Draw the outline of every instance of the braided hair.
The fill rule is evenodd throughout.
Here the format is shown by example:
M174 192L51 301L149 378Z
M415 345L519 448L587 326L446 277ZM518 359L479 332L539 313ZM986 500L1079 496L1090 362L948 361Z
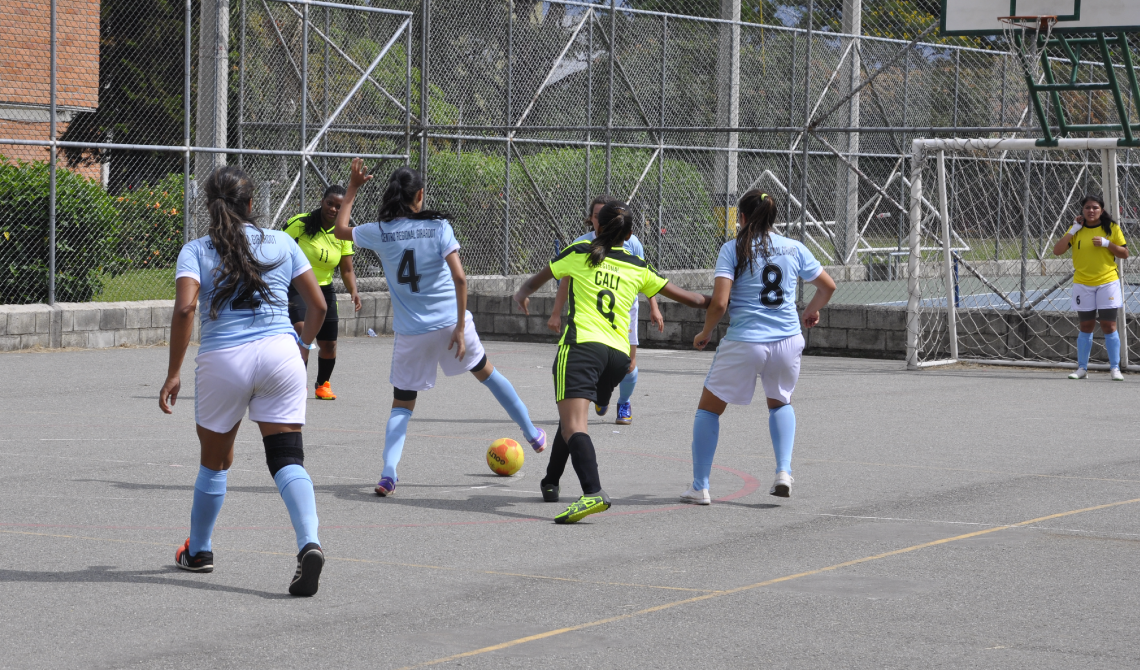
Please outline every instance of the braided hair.
M736 264L734 270L734 278L741 276L746 270L753 271L756 259L756 242L760 241L760 248L766 262L770 249L770 234L776 218L777 208L775 200L757 189L752 189L743 194L738 202L738 208L743 217L743 224L736 237Z
M1112 217L1106 208L1104 200L1101 196L1092 194L1087 194L1081 201L1082 210L1084 205L1091 201L1099 204L1102 210L1100 218L1100 225L1104 231L1104 237L1110 238L1112 233L1112 225L1114 221Z
M595 238L591 243L588 263L590 267L596 267L602 263L608 251L613 247L621 245L629 236L632 230L633 217L629 207L626 203L616 199L608 199L598 214L599 229Z
M416 213L411 208L415 201L415 197L418 192L424 189L424 180L419 172L407 166L402 166L392 173L390 177L379 207L378 219L382 222L387 222L398 218L421 219L449 219L449 214L433 210L422 210Z
M345 196L346 192L346 188L337 184L331 184L324 191L321 198L321 207L311 213L303 219L304 225L304 234L310 237L314 236L323 228L323 202L331 195Z
M240 289L240 295L252 302L255 292L264 301L272 303L277 301L262 275L278 266L280 262L268 263L256 258L245 231L246 222L254 223L256 217L252 214L250 204L254 188L252 180L239 168L228 166L216 169L207 179L204 188L210 220L208 234L211 242L220 259L220 263L214 271L215 289L211 298L209 316L216 321L220 308L234 301ZM263 240L265 233L259 230Z

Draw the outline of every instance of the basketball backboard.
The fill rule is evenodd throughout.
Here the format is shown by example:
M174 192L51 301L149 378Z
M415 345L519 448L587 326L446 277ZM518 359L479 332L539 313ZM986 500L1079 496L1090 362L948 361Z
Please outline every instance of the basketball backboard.
M1140 31L1140 0L941 0L941 34L946 36L961 35L1003 35L1003 25L998 17L1009 16L1030 16L1053 15L1059 17L1052 33L1070 33Z

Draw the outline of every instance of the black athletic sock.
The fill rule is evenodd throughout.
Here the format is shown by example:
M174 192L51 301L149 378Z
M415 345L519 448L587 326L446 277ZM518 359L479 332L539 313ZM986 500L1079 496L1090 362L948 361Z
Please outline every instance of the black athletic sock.
M588 434L583 432L572 434L568 443L572 464L578 476L584 495L593 495L602 490L594 446Z
M564 471L566 463L570 456L570 452L569 447L561 432L561 425L560 423L554 434L554 438L549 459L546 477L540 482L540 486L552 485L557 486Z
M318 358L318 369L316 381L316 386L321 386L330 379L336 360L335 358Z

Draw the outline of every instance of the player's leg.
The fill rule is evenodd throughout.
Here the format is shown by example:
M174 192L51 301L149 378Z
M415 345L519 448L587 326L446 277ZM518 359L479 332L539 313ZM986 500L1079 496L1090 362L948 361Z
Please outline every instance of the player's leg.
M558 502L560 491L560 479L564 472L566 464L570 457L569 447L566 440L563 436L561 422L555 432L545 477L540 481L540 489L544 502Z
M637 349L639 344L638 331L638 320L639 310L638 301L635 300L630 310L630 326L629 333L630 351L629 355L631 360L628 373L624 376L619 385L619 395L617 405L617 415L615 423L619 425L630 425L632 421L632 413L631 398L634 392L638 378L637 357Z
M336 361L339 321L335 294L329 285L329 290L324 292L328 309L325 320L317 335L316 340L318 345L317 376L315 384L315 398L323 400L335 400L337 396L332 392L330 379Z
M587 432L589 406L591 402L598 403L607 402L614 387L628 368L628 357L601 344L591 344L560 346L555 368L556 399L560 417L560 432L566 441L569 456L582 488L582 496L554 519L557 524L575 523L588 515L604 511L610 507L610 500L602 489L594 445ZM609 389L599 398L599 388ZM616 362L610 352L620 355Z
M1073 283L1071 307L1077 313L1079 324L1079 331L1077 339L1077 357L1078 369L1069 375L1069 379L1083 379L1087 377L1087 368L1093 342L1093 332L1095 328L1096 306L1096 293L1095 288Z
M790 489L793 482L791 475L791 463L796 426L795 412L790 403L799 374L803 348L805 343L802 335L797 335L764 345L768 350L768 355L760 376L767 400L769 411L769 426L776 463L776 476L769 494L780 497L790 497Z
M200 465L194 488L189 538L176 553L175 562L182 569L198 572L209 572L213 570L212 534L225 498L228 470L232 464L234 456L234 442L240 421L231 430L221 433L211 431L199 425L196 427L201 449Z
M254 394L249 403L249 418L258 423L265 451L267 466L288 512L296 536L298 566L288 589L292 595L310 596L316 593L325 560L318 536L318 521L313 483L304 465L303 435L301 431L305 421L306 399L306 373L297 353L293 337L275 336L257 341L259 352Z
M1120 308L1123 304L1122 297L1121 284L1119 280L1097 287L1097 317L1100 322L1101 328L1105 338L1105 346L1109 362L1111 379L1117 381L1123 381L1123 376L1120 370L1120 338L1117 328L1117 316Z
M401 458L406 438L407 428L413 413L418 392L405 390L394 387L392 408L385 432L385 443L382 457L384 464L382 475L375 488L376 494L384 498L393 494L398 479L397 466Z
M719 419L727 407L727 403L707 388L703 388L693 424L691 450L693 466L693 481L681 497L682 502L701 505L711 504L711 497L709 493L709 480L719 437Z
M451 328L442 328L425 334L411 335L396 334L394 341L390 377L390 382L393 386L393 401L390 416L386 426L383 456L384 463L382 475L374 490L382 498L393 494L398 481L397 466L402 456L409 422L412 416L418 392L433 389L441 361L441 352L445 353L450 336Z

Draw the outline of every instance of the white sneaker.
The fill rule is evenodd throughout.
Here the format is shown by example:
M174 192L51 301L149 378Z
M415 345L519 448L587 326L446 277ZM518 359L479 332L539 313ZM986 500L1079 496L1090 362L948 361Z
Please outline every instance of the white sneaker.
M684 503L700 505L711 505L711 498L708 489L695 490L691 484L687 490L681 494L680 499Z
M791 485L795 480L786 472L781 471L776 473L776 477L769 493L773 496L789 498L790 494Z
M1068 376L1069 379L1083 379L1087 378L1087 370L1083 368L1079 368Z
M1119 368L1112 368L1110 372L1111 378L1114 381L1123 381L1124 378Z

